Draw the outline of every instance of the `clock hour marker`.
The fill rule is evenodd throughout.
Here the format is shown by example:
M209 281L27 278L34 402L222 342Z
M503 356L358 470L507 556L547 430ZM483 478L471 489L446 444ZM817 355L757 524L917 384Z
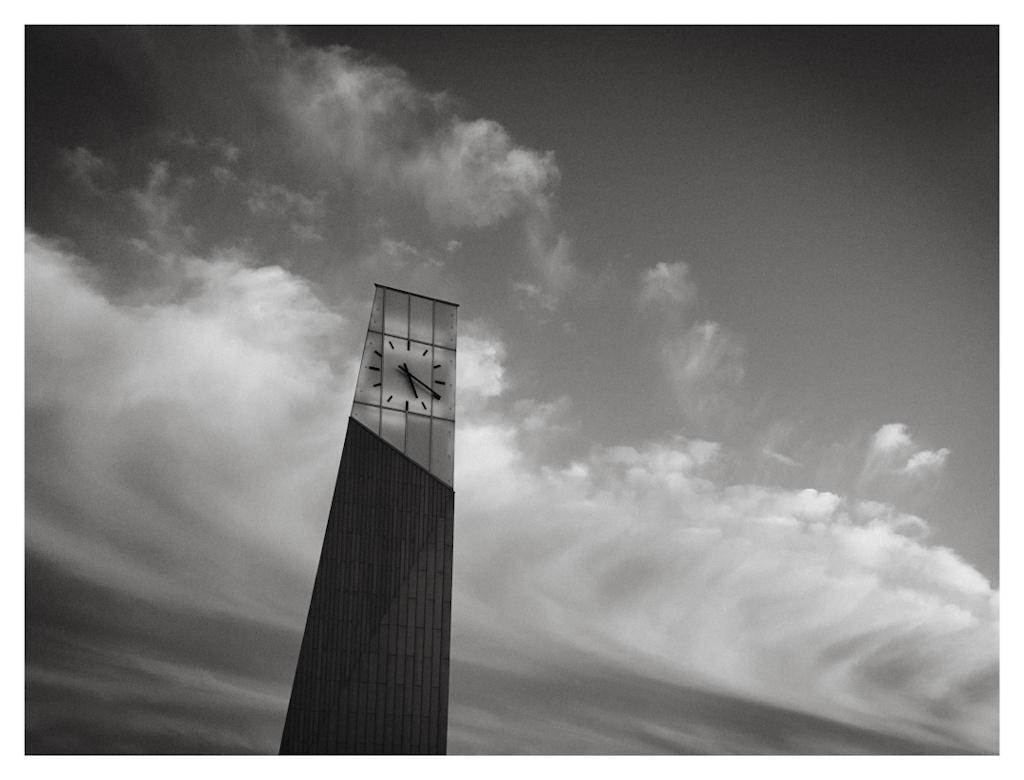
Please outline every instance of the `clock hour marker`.
M429 350L427 349L425 349L422 354L424 356L426 356L427 355Z
M394 347L393 343L389 340L389 345L393 350L394 348Z
M373 385L373 387L380 387L382 383L378 382Z
M425 402L421 401L421 406L425 409L427 408Z
M441 380L434 380L434 382L440 384L444 385L447 383Z
M393 396L394 395L388 397L387 402L390 402L392 400Z
M407 340L407 351L411 350L411 345L410 341Z
M439 364L432 366L436 369L441 367L441 364Z
M405 410L408 411L409 405L409 403L407 399L405 402Z
M375 350L374 349L374 354L376 354L381 357L382 357L382 355L379 351Z
M378 367L369 366L368 368L369 370L380 371L380 368Z

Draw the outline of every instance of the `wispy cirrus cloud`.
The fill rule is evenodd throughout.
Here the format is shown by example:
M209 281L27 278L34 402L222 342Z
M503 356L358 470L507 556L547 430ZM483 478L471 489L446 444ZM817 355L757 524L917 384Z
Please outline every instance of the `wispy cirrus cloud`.
M149 250L159 253L172 249L182 249L194 233L194 227L183 222L180 207L180 195L195 183L189 178L173 178L169 162L161 160L150 163L148 180L144 189L133 189L128 192L133 204L144 219Z
M97 177L110 170L110 163L81 145L72 150L65 149L60 151L61 162L73 180L82 186L93 195L102 196L106 194L97 181Z
M634 447L593 448L589 456L557 469L535 463L519 442L524 433L513 422L473 414L460 424L460 457L457 464L462 517L455 589L464 613L457 627L461 659L485 665L501 645L536 653L531 643L566 647L565 660L575 653L637 668L698 675L701 687L774 702L908 740L941 741L948 749L993 750L996 745L998 596L982 576L946 548L926 546L927 522L883 502L867 502L824 491L721 482L722 445L678 437Z
M640 272L635 297L635 304L640 314L653 318L663 366L680 409L689 424L703 430L726 424L740 412L740 393L745 377L745 339L725 326L712 320L693 321L692 313L698 297L698 288L691 276L689 266L683 262L660 262Z
M664 337L661 350L671 385L681 409L688 420L696 425L720 424L731 416L738 407L738 394L743 384L746 372L744 367L745 347L744 339L718 323L711 321L703 321L692 325L679 336Z
M165 143L197 151L212 153L221 159L224 163L229 164L236 162L241 154L241 149L236 145L221 137L217 136L203 140L193 133L172 130L163 132L162 136Z
M253 214L259 217L271 216L288 221L292 231L301 241L324 241L324 237L319 231L319 224L325 216L326 191L321 191L313 198L290 189L279 183L270 184L255 179L248 182L247 189L246 205Z

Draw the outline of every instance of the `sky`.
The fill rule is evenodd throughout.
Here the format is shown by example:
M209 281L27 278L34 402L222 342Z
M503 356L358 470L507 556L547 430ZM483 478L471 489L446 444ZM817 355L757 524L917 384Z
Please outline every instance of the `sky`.
M376 282L460 303L449 753L716 754L994 753L999 751L999 42L996 28L78 28L27 28L25 40L25 746L28 753L276 753L278 746Z

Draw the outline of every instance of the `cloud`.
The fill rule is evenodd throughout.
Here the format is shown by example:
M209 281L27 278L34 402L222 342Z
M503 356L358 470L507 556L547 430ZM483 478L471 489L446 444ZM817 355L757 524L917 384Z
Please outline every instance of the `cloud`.
M269 184L252 178L246 185L247 192L246 205L253 214L262 217L271 216L287 220L294 235L301 241L307 242L312 241L322 242L325 240L317 226L323 219L325 212L326 191L320 191L314 199L292 190L279 183ZM221 176L217 179L227 183L227 178Z
M665 313L680 313L689 307L697 300L697 286L689 277L689 268L685 262L670 263L660 262L644 271L640 275L641 287L639 298L639 306L643 309L653 308Z
M306 221L316 220L323 215L326 193L321 192L314 198L310 198L300 193L291 190L280 184L269 184L254 179L249 185L249 192L246 202L249 209L255 214L273 214L279 216L295 215Z
M438 224L460 227L485 227L499 222L524 206L546 202L545 191L557 181L558 175L551 153L544 155L515 146L507 132L496 122L482 119L468 122L453 118L442 132L434 135L413 158L403 162L397 173L397 178L422 196L428 212Z
M461 422L456 467L460 506L455 587L460 616L452 646L462 663L492 666L505 650L538 659L555 647L559 664L582 654L618 668L669 677L679 684L764 701L876 731L894 740L937 741L948 749L989 752L997 749L998 597L984 577L946 548L926 546L927 522L883 502L864 502L823 491L721 483L722 445L679 437L632 447L595 447L588 456L558 468L533 461L521 444L525 432L510 420L479 414ZM508 724L498 717L490 726L467 713L460 723L467 750L487 732L496 740ZM681 726L674 745L693 739L697 726ZM557 705L554 694L537 705L544 714Z
M883 425L873 436L871 446L872 451L876 453L887 453L901 450L912 446L912 441L906 431L906 425L896 423Z
M703 424L728 417L736 408L738 393L745 377L744 360L745 349L743 340L716 322L705 321L693 325L679 337L666 337L662 344L662 357L668 371L670 381L681 409L690 422Z
M798 462L791 458L775 451L767 447L766 447L761 450L761 454L765 457L782 464L791 467L796 467L800 465Z
M579 652L550 653L524 670L522 661L496 647L489 659L459 663L452 674L448 751L455 754L734 755L870 755L945 754L959 751L928 734L916 739L901 738L881 730L857 726L795 710L707 689L697 681L686 683L612 664Z
M949 448L942 448L936 451L920 451L911 456L901 471L905 474L910 475L921 475L938 469L944 465L946 459L950 453Z
M188 149L215 153L227 163L234 163L239 159L241 152L240 148L221 137L214 137L202 142L195 134L172 130L163 133L163 139L165 143L180 146Z
M579 271L572 262L572 241L566 233L556 231L546 208L533 214L526 222L527 256L534 269L534 281L516 281L512 287L527 301L537 304L540 308L550 312L557 309L560 299L579 275Z
M550 153L542 154L517 146L503 127L490 119L464 120L453 114L450 102L444 95L427 93L417 88L400 69L363 60L347 48L313 49L279 39L275 53L279 63L279 103L295 133L316 159L330 161L343 171L377 185L398 188L417 200L436 224L449 227L480 228L494 225L524 208L546 206L549 188L558 182L558 170Z
M456 114L451 100L444 95L425 92L414 85L401 69L364 60L347 48L315 49L279 39L273 51L278 70L278 105L304 153L314 165L358 181L374 193L401 193L418 205L433 225L449 229L476 230L489 228L518 216L522 221L525 261L531 277L514 282L513 288L527 301L552 312L579 273L572 262L570 237L555 226L552 195L561 177L552 152L542 153L517 145L504 127L490 119L465 120Z
M335 451L342 436L338 413L352 368L338 378L324 361L341 320L321 305L305 282L276 267L250 268L231 257L166 260L164 285L117 304L88 282L82 263L55 244L30 234L26 238L26 283L27 543L29 548L71 570L136 594L238 613L288 614L298 593L279 590L256 574L264 563L284 569L308 558L331 477L331 461L313 453Z
M231 184L238 180L238 178L236 174L228 168L223 166L214 166L211 170L212 175L216 181L223 185Z
M165 161L158 161L150 164L150 173L144 190L135 189L129 192L132 201L145 220L150 249L159 252L174 248L180 248L182 244L191 238L194 232L193 227L181 223L179 201L172 188L187 189L190 183L188 179L172 180L169 163Z
M385 236L378 239L359 259L359 267L370 275L374 282L416 291L429 291L433 295L447 299L451 298L450 288L445 280L446 263L432 250L392 236Z
M501 341L493 337L490 329L483 320L464 320L460 325L459 350L457 363L460 412L475 410L485 405L488 400L501 394L506 388L506 382L504 366L505 348Z
M94 154L84 147L80 146L72 150L60 150L60 157L62 164L69 172L72 179L83 186L90 193L100 196L104 194L102 189L97 185L96 176L109 169L110 164L102 158Z
M881 426L871 439L858 480L860 490L900 490L919 486L923 480L931 479L940 471L951 453L950 449L927 450L919 449L910 436L906 424L892 423Z
M255 615L241 618L210 610L147 599L136 593L108 586L54 564L30 548L26 552L26 714L25 751L29 754L126 754L266 753L280 736L279 714L286 706L299 637L294 629Z

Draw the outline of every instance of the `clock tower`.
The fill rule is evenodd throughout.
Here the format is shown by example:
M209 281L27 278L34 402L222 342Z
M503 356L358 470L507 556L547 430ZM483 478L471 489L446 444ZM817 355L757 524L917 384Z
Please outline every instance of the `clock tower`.
M302 642L279 753L446 753L454 504L453 486L457 305L377 284L357 380L353 405Z

